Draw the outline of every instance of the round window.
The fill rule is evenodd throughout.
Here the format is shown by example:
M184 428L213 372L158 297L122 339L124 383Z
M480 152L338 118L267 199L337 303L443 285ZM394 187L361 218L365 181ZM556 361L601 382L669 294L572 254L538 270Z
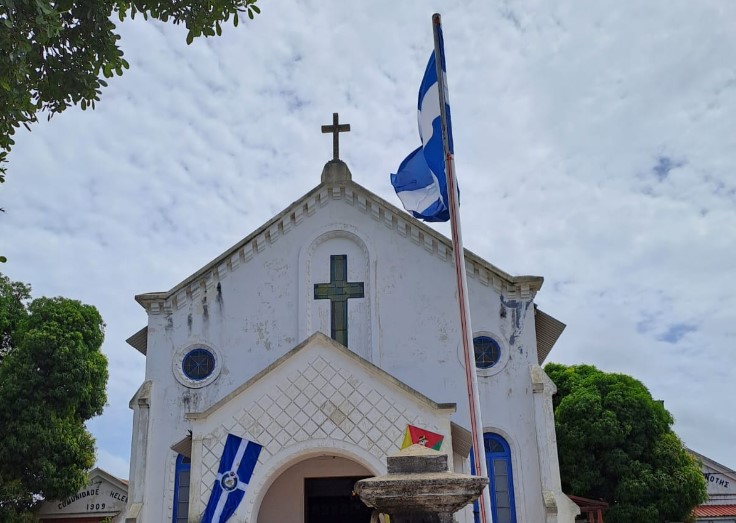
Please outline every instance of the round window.
M212 352L203 348L197 348L188 352L184 357L182 363L182 371L187 378L197 381L206 379L215 371L215 358Z
M473 339L476 368L481 369L487 369L492 367L498 363L501 355L501 349L498 343L492 338L488 336L480 336Z

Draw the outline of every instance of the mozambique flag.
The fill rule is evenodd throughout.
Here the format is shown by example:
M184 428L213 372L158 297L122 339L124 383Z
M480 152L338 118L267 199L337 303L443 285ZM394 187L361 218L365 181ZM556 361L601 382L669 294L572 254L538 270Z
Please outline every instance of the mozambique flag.
M445 436L411 425L407 425L407 427L401 447L403 449L415 444L419 444L439 451Z

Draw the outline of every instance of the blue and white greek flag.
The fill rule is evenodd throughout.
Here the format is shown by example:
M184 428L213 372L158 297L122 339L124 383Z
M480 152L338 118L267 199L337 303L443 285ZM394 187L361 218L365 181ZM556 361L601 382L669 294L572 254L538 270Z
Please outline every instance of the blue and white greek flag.
M244 496L262 448L261 445L233 435L228 434L224 450L221 459L216 481L212 490L206 509L200 523L224 523L233 515Z
M441 129L440 106L435 52L432 52L420 86L418 100L418 125L422 146L411 153L400 165L396 174L391 174L391 182L405 209L415 217L427 221L449 221L449 205ZM450 153L454 153L453 146L449 102L447 98L446 66L441 28L438 28L440 56L442 66L449 148Z

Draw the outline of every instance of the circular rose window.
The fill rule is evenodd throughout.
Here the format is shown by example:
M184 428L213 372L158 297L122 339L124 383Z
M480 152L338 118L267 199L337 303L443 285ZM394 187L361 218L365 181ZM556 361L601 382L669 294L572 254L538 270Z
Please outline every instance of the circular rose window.
M179 348L174 355L173 364L174 375L179 382L189 388L201 388L213 382L219 376L221 364L219 353L211 347L199 344Z
M203 348L197 348L188 352L184 357L182 364L182 369L186 377L193 380L203 380L210 376L214 371L215 367L215 357L211 352Z
M497 341L488 336L480 336L473 339L476 367L479 369L489 369L497 364L501 355L501 349Z

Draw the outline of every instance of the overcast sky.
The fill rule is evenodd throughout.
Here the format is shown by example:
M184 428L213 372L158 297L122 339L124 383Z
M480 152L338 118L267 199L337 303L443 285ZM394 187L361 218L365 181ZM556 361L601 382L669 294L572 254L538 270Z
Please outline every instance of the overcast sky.
M431 13L442 12L465 246L509 273L543 275L546 281L536 300L542 309L569 325L548 359L568 364L591 363L606 371L627 373L641 380L675 417L675 430L690 448L736 469L736 417L734 413L736 314L736 3L725 1L452 1L260 0L262 15L225 28L222 36L185 45L186 29L139 19L119 25L129 70L109 83L95 112L73 109L18 133L6 184L0 188L0 253L10 259L0 270L13 279L31 283L34 295L64 295L98 306L107 324L104 348L110 363L107 409L89 425L98 443L98 465L118 476L128 477L132 415L127 403L143 380L145 358L123 341L146 324L145 312L133 299L134 294L171 288L318 184L323 164L332 157L331 139L319 131L337 111L353 132L342 136L341 150L356 182L399 206L388 176L417 144L416 92L432 46Z

